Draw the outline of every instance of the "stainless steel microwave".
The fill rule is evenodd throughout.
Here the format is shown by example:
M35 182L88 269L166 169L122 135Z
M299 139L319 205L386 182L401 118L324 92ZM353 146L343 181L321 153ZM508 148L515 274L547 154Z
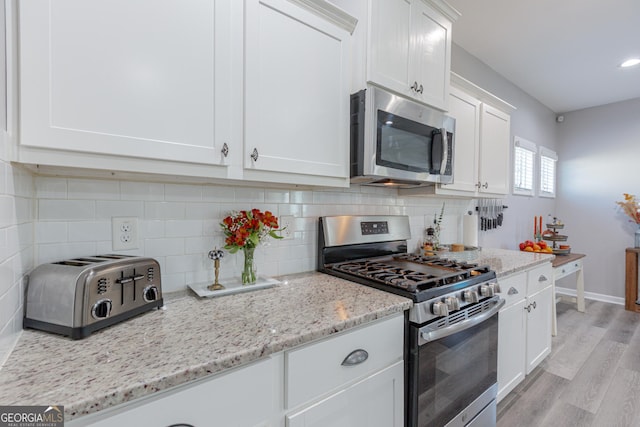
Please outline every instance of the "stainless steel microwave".
M374 86L368 88L351 95L351 129L350 166L351 182L369 185L411 187L453 182L455 119L438 110L383 90Z

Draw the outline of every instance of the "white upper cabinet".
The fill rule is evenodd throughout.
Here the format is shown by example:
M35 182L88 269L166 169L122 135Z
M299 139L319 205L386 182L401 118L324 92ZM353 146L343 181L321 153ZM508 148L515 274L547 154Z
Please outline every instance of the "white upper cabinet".
M452 23L459 17L459 13L445 2L440 0L335 0L334 2L359 18L359 24L355 36L357 46L355 55L356 61L352 85L352 92L362 89L369 83L374 83L402 95L443 110L448 108L452 27Z
M510 114L516 110L513 106L455 74L451 73L450 107L447 114L456 119L454 142L454 182L450 184L438 184L431 186L399 190L400 195L417 195L434 194L442 196L479 198L484 197L501 197L509 192L510 184Z
M336 16L347 16L342 11L324 2L310 2L311 9L286 0L247 0L245 16L245 116L244 175L247 180L280 181L282 173L297 175L294 182L299 183L341 186L349 186L349 118L350 32L355 24L342 26L331 20Z
M240 158L241 132L234 132L234 123L242 125L235 113L239 111L234 99L234 73L242 72L234 61L234 50L242 45L233 45L231 0L186 0L178 2L171 0L98 0L90 2L79 0L21 1L19 18L20 68L20 141L18 160L27 163L52 164L110 169L123 168L130 171L162 172L147 164L118 162L123 157L219 166L219 170L208 168L212 176L227 176L226 166L229 162L224 153ZM77 153L101 154L105 157L78 156ZM50 150L60 150L55 156Z

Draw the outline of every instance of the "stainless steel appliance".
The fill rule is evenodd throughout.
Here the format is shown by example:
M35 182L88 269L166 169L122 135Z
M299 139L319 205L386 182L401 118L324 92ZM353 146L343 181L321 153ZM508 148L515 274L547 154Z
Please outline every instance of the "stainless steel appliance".
M383 90L372 85L366 89L351 95L351 182L370 185L395 185L405 187L414 187L453 182L453 164L455 119L447 116L443 112Z
M504 305L494 271L485 266L407 253L407 240L411 238L408 216L336 216L320 218L319 227L318 270L351 281L410 298L414 303L407 317L405 344L406 425L410 427L465 426L496 426L498 310Z
M158 262L151 258L111 254L72 259L40 265L29 275L26 296L24 327L37 329L69 336L74 339L84 338L97 330L114 324L154 308L160 308L163 304L160 269Z

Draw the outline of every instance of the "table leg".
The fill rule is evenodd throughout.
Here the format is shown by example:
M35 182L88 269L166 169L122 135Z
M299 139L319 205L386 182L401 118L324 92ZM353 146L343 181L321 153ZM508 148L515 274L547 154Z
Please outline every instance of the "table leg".
M580 312L585 312L584 285L583 268L581 268L577 271L576 284L576 288L577 310Z

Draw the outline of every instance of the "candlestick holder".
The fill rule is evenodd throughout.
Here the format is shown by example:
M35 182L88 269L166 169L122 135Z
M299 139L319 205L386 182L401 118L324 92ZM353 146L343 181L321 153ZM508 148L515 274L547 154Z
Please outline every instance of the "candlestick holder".
M214 261L214 283L208 286L207 289L212 291L225 289L225 287L219 283L218 278L219 277L220 259L224 257L224 252L216 248L213 249L215 250L211 250L208 254L209 258Z

